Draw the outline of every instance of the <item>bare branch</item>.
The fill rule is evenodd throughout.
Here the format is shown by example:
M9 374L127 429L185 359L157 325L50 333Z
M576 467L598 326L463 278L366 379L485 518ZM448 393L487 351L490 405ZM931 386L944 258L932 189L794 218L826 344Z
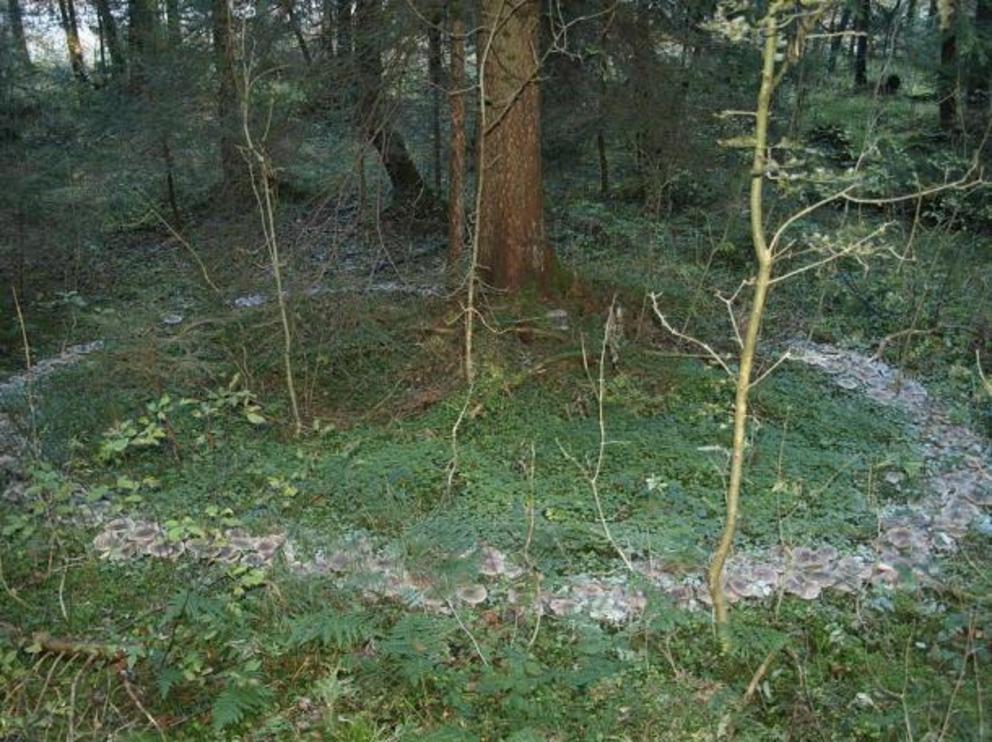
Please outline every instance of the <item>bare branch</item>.
M662 313L658 305L657 300L659 294L652 292L650 296L655 314L664 328L671 334L680 339L695 345L705 351L708 357L714 361L731 377L735 376L733 372L724 360L713 348L704 342L693 337L682 333L675 329L668 321Z

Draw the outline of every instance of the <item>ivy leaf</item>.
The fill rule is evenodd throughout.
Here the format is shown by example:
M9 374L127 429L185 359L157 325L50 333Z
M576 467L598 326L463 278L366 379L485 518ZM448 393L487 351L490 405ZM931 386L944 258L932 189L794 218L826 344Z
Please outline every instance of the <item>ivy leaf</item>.
M246 419L253 425L261 425L266 422L265 418L261 415L251 410L246 410L245 415Z

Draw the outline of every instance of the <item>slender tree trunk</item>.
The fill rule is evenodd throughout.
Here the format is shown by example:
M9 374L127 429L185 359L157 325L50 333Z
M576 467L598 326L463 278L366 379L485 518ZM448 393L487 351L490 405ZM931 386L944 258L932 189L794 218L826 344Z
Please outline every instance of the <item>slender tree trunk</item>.
M238 149L239 113L236 66L235 43L231 0L213 0L212 13L212 29L216 72L218 80L218 122L220 130L220 151L223 189L227 194L240 191L244 183L244 165Z
M510 3L505 0L482 0L482 23L485 33L482 102L485 114L481 132L484 161L478 164L483 183L478 220L480 269L487 282L498 289L517 291L529 284L548 291L555 258L546 240L543 217L543 191L540 142L539 39L540 0L526 0Z
M447 261L453 274L460 262L465 235L464 218L464 183L466 144L465 117L465 102L467 83L465 71L465 25L461 15L460 1L456 0L451 6L450 113L451 121L448 196L449 255Z
M870 0L860 0L856 20L856 30L858 34L856 44L856 53L854 71L854 85L858 88L866 87L867 82L868 39L870 20Z
M335 27L334 16L335 8L333 0L323 0L321 8L321 31L320 40L321 54L324 60L331 60L334 56L334 41Z
M984 52L983 58L969 77L969 100L984 105L988 104L989 95L992 90L992 44L992 0L977 0L974 21L974 26L979 45Z
M126 69L126 57L122 46L117 23L110 9L108 0L95 0L94 4L102 28L103 34L110 57L111 68L114 75L122 75Z
M443 78L441 40L441 24L444 17L439 13L431 18L428 30L428 56L429 82L431 90L432 118L433 170L435 192L440 194L442 183L442 153L441 130L441 94L443 86Z
M957 127L957 73L956 0L939 0L941 49L940 64L938 71L939 121L941 130L952 133Z
M352 4L352 0L336 0L337 6L336 30L337 50L337 56L343 60L350 60L353 52L352 33L353 19Z
M78 26L74 4L74 0L58 0L58 7L60 15L60 21L65 35L70 65L73 75L78 81L83 82L87 81L87 76L83 51L79 35Z
M98 68L101 75L105 75L107 71L106 46L107 46L103 23L99 15L97 15L97 35L99 47L98 50Z
M906 14L906 31L907 33L911 32L915 24L917 13L918 15L918 4L917 0L909 0L907 5Z
M182 37L180 8L180 0L166 0L167 28L169 49L174 50L180 48Z
M849 26L851 13L849 7L845 5L841 14L839 22L833 28L831 32L835 34L831 40L828 62L828 71L832 72L836 65L836 60L841 48L843 38L842 34L847 31Z
M596 139L600 176L600 196L605 199L609 197L610 187L608 162L604 131L601 127L597 132Z
M734 410L733 443L726 497L726 517L722 534L708 571L708 585L713 604L715 619L723 650L730 651L729 615L723 581L723 572L735 538L742 486L749 399L754 363L766 301L770 287L774 260L773 249L766 241L763 200L763 188L767 164L769 122L774 88L775 60L777 49L778 18L770 12L764 22L765 40L761 81L756 110L750 193L750 219L752 239L758 270L753 282L755 291L741 348L739 368L737 373Z
M425 184L407 149L402 136L389 122L382 82L383 72L380 47L382 29L381 0L358 0L356 5L354 62L359 85L359 98L357 112L359 125L367 141L371 143L377 151L389 178L394 192L394 203L411 205L427 195Z
M604 126L608 119L607 88L607 59L606 52L607 38L612 22L613 5L607 0L603 4L603 18L599 41L602 52L599 68L599 74L597 96L598 103L599 127L597 131L596 140L600 177L600 194L603 199L608 198L610 189L609 172Z
M175 165L170 145L168 131L162 135L162 151L165 168L167 198L177 230L180 226L182 221L181 217L181 213L179 209L174 176Z
M8 0L8 18L13 38L15 56L18 61L25 66L31 66L31 60L26 38L23 19L23 13L21 5L21 0Z

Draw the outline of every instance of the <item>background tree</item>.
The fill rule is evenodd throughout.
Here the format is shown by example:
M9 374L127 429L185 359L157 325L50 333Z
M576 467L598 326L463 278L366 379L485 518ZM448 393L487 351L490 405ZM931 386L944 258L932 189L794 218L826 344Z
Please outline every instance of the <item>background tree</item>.
M957 97L958 93L957 48L957 25L958 21L957 0L939 0L940 60L938 70L938 84L937 88L940 128L948 133L957 130Z
M117 22L110 8L109 0L95 0L94 4L99 20L103 43L105 44L111 60L111 69L114 76L119 77L126 71L127 61L121 40Z
M60 22L64 33L71 69L74 77L84 83L88 77L79 33L79 29L74 0L58 0L58 6Z
M8 0L7 7L7 20L12 38L15 57L21 64L27 67L31 66L31 60L24 27L23 11L21 5L21 0Z
M461 0L452 0L449 8L451 45L450 50L450 149L448 191L448 242L449 246L448 263L453 278L461 260L465 231L464 188L466 149L466 114L467 82L465 66L465 23L462 16Z
M867 74L871 20L871 0L858 0L855 28L856 35L856 52L854 66L854 84L857 89L866 86L868 81Z
M424 181L408 150L403 136L393 125L391 120L392 112L384 84L382 57L383 19L381 0L357 0L355 6L354 37L354 74L357 79L358 95L356 113L359 129L366 140L375 148L388 175L393 189L394 204L423 205L431 199Z
M217 116L219 131L220 157L223 190L230 194L243 190L245 173L243 161L239 152L239 136L240 111L237 80L236 44L233 13L231 0L212 0L212 29L215 65L215 71L218 79Z

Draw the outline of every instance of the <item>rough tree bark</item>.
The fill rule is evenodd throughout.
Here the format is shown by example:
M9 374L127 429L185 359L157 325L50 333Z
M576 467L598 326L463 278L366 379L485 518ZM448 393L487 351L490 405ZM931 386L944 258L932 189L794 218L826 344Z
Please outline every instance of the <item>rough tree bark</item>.
M212 13L212 28L215 64L218 81L218 117L223 191L230 193L240 191L244 184L244 165L238 149L239 111L236 70L235 43L231 0L213 0Z
M121 41L117 23L110 9L109 0L95 0L95 6L102 29L103 35L110 57L113 75L122 75L126 70L127 59Z
M482 131L483 161L479 163L483 181L478 218L480 270L485 281L497 289L516 291L533 284L543 291L548 291L554 267L554 255L547 242L544 229L540 128L539 60L538 56L540 0L482 0L482 24L485 31L482 101L485 122Z
M451 6L450 92L450 117L451 121L448 195L448 207L449 247L448 264L453 274L460 262L465 234L464 219L464 202L463 198L466 148L465 113L465 101L467 84L465 70L465 26L461 13L460 1L454 0Z
M858 33L856 40L856 50L854 70L854 87L860 88L867 85L868 36L870 19L870 0L860 0L857 12L855 29Z
M358 84L358 104L356 112L360 129L367 142L371 143L378 153L389 178L394 192L394 205L410 205L419 202L424 203L428 194L423 180L407 149L401 134L390 124L383 87L383 69L381 55L381 37L382 31L381 0L358 0L355 6L355 40L354 63Z
M8 19L10 26L14 44L15 58L25 66L31 66L31 60L24 29L23 16L20 0L8 0Z
M87 75L74 4L74 0L58 0L58 7L60 15L60 21L65 35L71 70L75 78L84 83L87 79Z

